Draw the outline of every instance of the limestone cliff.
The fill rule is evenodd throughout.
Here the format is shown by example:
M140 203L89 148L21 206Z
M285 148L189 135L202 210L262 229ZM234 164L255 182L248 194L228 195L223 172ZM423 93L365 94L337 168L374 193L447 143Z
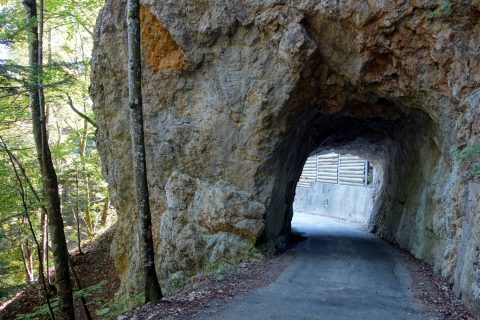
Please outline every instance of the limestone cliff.
M171 288L188 276L211 264L245 259L255 253L255 244L266 241L281 247L289 231L295 186L306 158L313 152L325 149L346 150L376 161L384 174L384 181L370 226L379 235L393 241L434 266L435 270L454 283L457 292L470 307L480 313L480 228L479 185L471 171L479 156L468 151L469 160L453 162L451 154L471 149L480 143L480 2L388 1L273 0L189 1L145 0L142 10L143 80L147 154L158 271L164 286ZM97 23L91 91L98 128L97 140L113 203L118 210L118 230L112 251L122 282L121 295L136 295L142 287L133 206L134 198L128 130L126 70L125 0L107 0Z

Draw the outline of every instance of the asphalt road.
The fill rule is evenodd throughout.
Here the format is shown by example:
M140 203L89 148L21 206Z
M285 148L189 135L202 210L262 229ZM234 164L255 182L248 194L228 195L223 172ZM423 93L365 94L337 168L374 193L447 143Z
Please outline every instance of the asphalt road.
M401 254L389 245L375 238L354 225L342 223L331 219L308 215L296 214L292 223L294 229L309 238L285 254L292 256L292 261L276 280L266 287L258 289L246 296L235 298L215 314L202 313L192 319L264 320L271 319L279 320L288 319L336 319L373 320L380 319L391 320L406 319L410 320L427 319L422 311L420 303L414 299L409 289L411 279L404 266Z

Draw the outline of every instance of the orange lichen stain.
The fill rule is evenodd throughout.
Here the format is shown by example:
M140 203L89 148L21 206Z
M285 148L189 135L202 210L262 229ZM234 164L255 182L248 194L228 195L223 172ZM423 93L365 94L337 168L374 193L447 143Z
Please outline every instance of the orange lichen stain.
M180 104L177 109L177 113L181 116L183 117L186 113L186 106L184 104Z
M178 115L181 117L184 117L187 113L187 105L184 100L184 98L182 95L178 95L176 98L176 99L178 103L176 110Z
M230 114L230 121L236 126L240 126L244 121L245 115L244 115L240 113L235 113L237 112Z
M262 101L262 97L257 92L254 91L250 92L247 96L247 101L249 102L258 101Z
M168 30L164 27L155 15L145 6L141 4L140 11L141 37L143 52L148 62L155 72L167 69L182 69L186 64L184 58L184 52L175 41Z

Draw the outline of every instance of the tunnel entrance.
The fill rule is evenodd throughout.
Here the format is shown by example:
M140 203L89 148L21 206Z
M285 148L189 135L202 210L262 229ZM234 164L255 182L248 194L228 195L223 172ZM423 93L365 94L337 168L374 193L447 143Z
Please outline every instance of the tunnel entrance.
M374 162L351 154L340 154L332 152L322 154L316 154L308 157L296 187L293 208L294 215L299 214L319 215L357 223L367 226L381 185L382 179Z
M322 112L323 105L306 105L301 109L293 110L297 115L288 115L296 120L286 125L284 137L268 166L263 167L262 175L276 177L270 197L266 216L265 239L277 247L285 246L290 236L292 219L296 210L330 215L363 223L370 232L399 244L405 248L409 248L414 255L423 256L426 261L434 260L432 245L439 240L431 227L435 212L433 200L426 193L433 192L437 186L436 179L451 168L448 159L443 158L438 142L442 137L432 118L421 110L404 108L401 103L378 99L361 114L355 111L358 105L347 106L339 112L333 113ZM338 176L333 175L331 171L322 171L323 177L317 177L318 181L311 186L309 191L305 190L305 182L313 182L302 176L304 168L312 173L313 155L318 161L328 163L333 152L344 158L346 162L365 161L360 171ZM361 183L363 188L375 187L371 190L373 199L366 202L366 210L352 211L352 207L348 207L346 199L353 200L352 195L338 195L335 204L313 192L313 190L328 193L332 191L333 179L339 179L341 189L356 188L347 184ZM332 210L323 210L321 205L332 208L332 204L340 206ZM320 209L311 209L312 204L320 205ZM359 199L352 204L359 205ZM304 201L295 202L303 197Z

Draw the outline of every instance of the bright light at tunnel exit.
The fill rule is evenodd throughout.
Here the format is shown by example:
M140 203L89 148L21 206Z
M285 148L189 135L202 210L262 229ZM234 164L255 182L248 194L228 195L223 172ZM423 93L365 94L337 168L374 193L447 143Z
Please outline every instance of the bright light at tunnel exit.
M328 153L326 154L316 154L309 157L305 163L299 180L297 184L293 206L294 216L300 214L314 215L333 218L361 224L367 225L371 216L381 183L381 178L373 162L355 155L347 154Z

